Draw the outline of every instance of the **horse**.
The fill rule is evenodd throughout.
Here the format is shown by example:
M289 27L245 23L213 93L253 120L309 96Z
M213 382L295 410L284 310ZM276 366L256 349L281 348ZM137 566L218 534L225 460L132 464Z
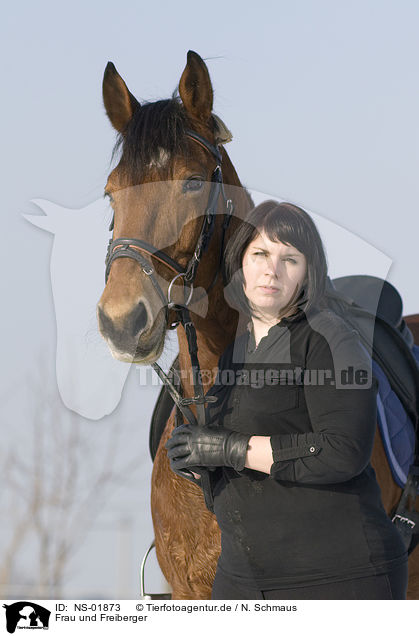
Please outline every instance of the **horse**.
M179 82L178 94L166 100L141 105L130 91L112 63L108 63L103 77L103 96L106 114L119 136L116 146L121 152L119 163L110 173L105 189L114 209L113 234L108 251L106 285L97 307L99 330L107 342L113 356L119 360L144 364L153 364L162 353L167 330L177 326L182 393L187 399L195 396L187 338L177 318L171 298L171 293L184 291L182 271L193 261L211 191L211 184L217 161L214 148L220 152L224 189L235 210L225 234L227 242L252 206L251 198L241 183L224 147L217 145L228 139L221 121L212 113L213 91L207 67L199 55L189 50L186 65ZM173 411L165 426L153 464L151 496L151 507L158 563L172 590L172 600L209 599L220 549L220 532L214 515L206 508L201 488L191 481L178 476L171 471L164 446L176 424ZM200 369L216 369L219 356L237 334L238 314L225 302L222 281L217 275L223 242L224 197L218 197L213 232L207 249L198 263L189 306L196 331ZM398 504L401 492L392 477L378 429L371 458L382 493L384 507L389 513ZM410 556L408 598L419 599L419 549ZM202 374L202 384L205 392L210 388L216 374ZM418 317L413 316L407 321L413 324ZM153 271L158 283L149 274Z
M161 259L163 248L170 264L177 263L184 269L193 257L211 190L211 178L217 161L210 150L229 137L219 119L212 114L213 90L207 67L199 55L189 50L177 94L169 99L141 105L130 92L112 63L108 63L103 77L103 98L108 119L119 134L117 144L122 151L120 161L110 174L105 189L114 209L114 240L120 237L140 237L159 250L153 252L153 264L160 287L167 293L171 282L169 263ZM209 599L220 547L220 533L214 515L206 509L200 486L178 476L171 471L164 446L174 427L174 413L168 421L153 464L151 502L157 560L175 599ZM135 258L118 258L112 262L106 285L97 307L99 329L116 359L149 365L158 359L164 347L166 331L176 323L176 313L166 305L147 275L139 268ZM237 313L224 301L222 280L213 276L218 267L224 220L223 197L219 197L211 240L197 268L193 294L189 306L196 332L200 367L204 370L214 369L222 352L237 333ZM224 195L235 208L225 235L226 242L253 205L249 195L243 187L224 147L219 145ZM183 327L177 326L180 368L186 371L190 366L187 340ZM186 398L194 396L193 377L182 373L182 393ZM210 374L201 373L204 392L212 385ZM182 288L176 284L170 290L179 294ZM209 291L202 295L200 288Z

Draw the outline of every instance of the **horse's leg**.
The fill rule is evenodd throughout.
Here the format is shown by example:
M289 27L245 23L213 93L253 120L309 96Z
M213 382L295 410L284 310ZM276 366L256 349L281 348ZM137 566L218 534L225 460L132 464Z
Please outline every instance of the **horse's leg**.
M201 489L196 485L174 474L171 470L164 445L173 429L174 423L174 414L172 414L164 431L154 462L152 477L151 504L157 557L160 567L172 590L172 599L209 599L220 549L220 532L214 515L208 511L205 505Z

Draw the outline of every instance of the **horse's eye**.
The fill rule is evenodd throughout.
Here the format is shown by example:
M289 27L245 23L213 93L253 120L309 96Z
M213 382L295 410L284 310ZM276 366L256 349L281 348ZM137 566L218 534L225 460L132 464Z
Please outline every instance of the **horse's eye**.
M185 182L183 186L183 191L186 192L196 192L202 189L204 182L202 178L197 176L196 177L192 177L185 181Z

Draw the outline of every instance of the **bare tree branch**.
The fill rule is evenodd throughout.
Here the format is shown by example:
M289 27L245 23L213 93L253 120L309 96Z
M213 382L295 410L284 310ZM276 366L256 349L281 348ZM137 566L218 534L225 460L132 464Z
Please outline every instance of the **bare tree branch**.
M90 424L64 407L57 392L51 396L50 387L55 384L46 382L47 373L38 370L49 368L45 355L39 362L37 372L28 376L26 388L28 394L27 405L28 414L24 440L18 453L14 447L1 457L4 479L13 513L10 518L12 525L10 540L0 555L0 590L13 581L17 558L25 541L31 536L36 538L38 559L32 570L36 578L33 582L37 587L40 595L50 593L50 597L59 598L65 571L71 559L82 544L100 512L116 489L135 473L139 466L139 460L136 456L122 467L117 466L122 429L116 420L106 419L100 441L95 439L92 447Z

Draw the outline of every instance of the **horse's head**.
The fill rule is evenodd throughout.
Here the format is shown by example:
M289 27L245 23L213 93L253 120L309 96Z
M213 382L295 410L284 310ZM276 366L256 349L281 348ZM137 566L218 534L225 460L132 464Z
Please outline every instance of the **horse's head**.
M193 287L209 289L218 265L223 216L214 212L224 210L227 200L219 183L221 172L217 167L222 163L224 183L240 186L238 178L224 150L217 146L226 130L212 114L213 90L206 65L198 55L190 51L179 85L179 97L141 105L130 92L111 62L106 66L103 83L103 96L107 115L119 134L116 148L121 151L119 163L109 175L105 191L109 197L114 211L113 239L108 252L106 286L98 304L99 329L115 357L121 360L148 363L155 361L163 350L166 329L176 318L172 304L184 304L191 288L179 273L187 270L195 275L194 253L199 253L199 242L204 228L214 231L208 250L197 269ZM213 223L205 214L215 194ZM213 293L219 293L219 286L215 284ZM193 310L195 291L190 305Z

